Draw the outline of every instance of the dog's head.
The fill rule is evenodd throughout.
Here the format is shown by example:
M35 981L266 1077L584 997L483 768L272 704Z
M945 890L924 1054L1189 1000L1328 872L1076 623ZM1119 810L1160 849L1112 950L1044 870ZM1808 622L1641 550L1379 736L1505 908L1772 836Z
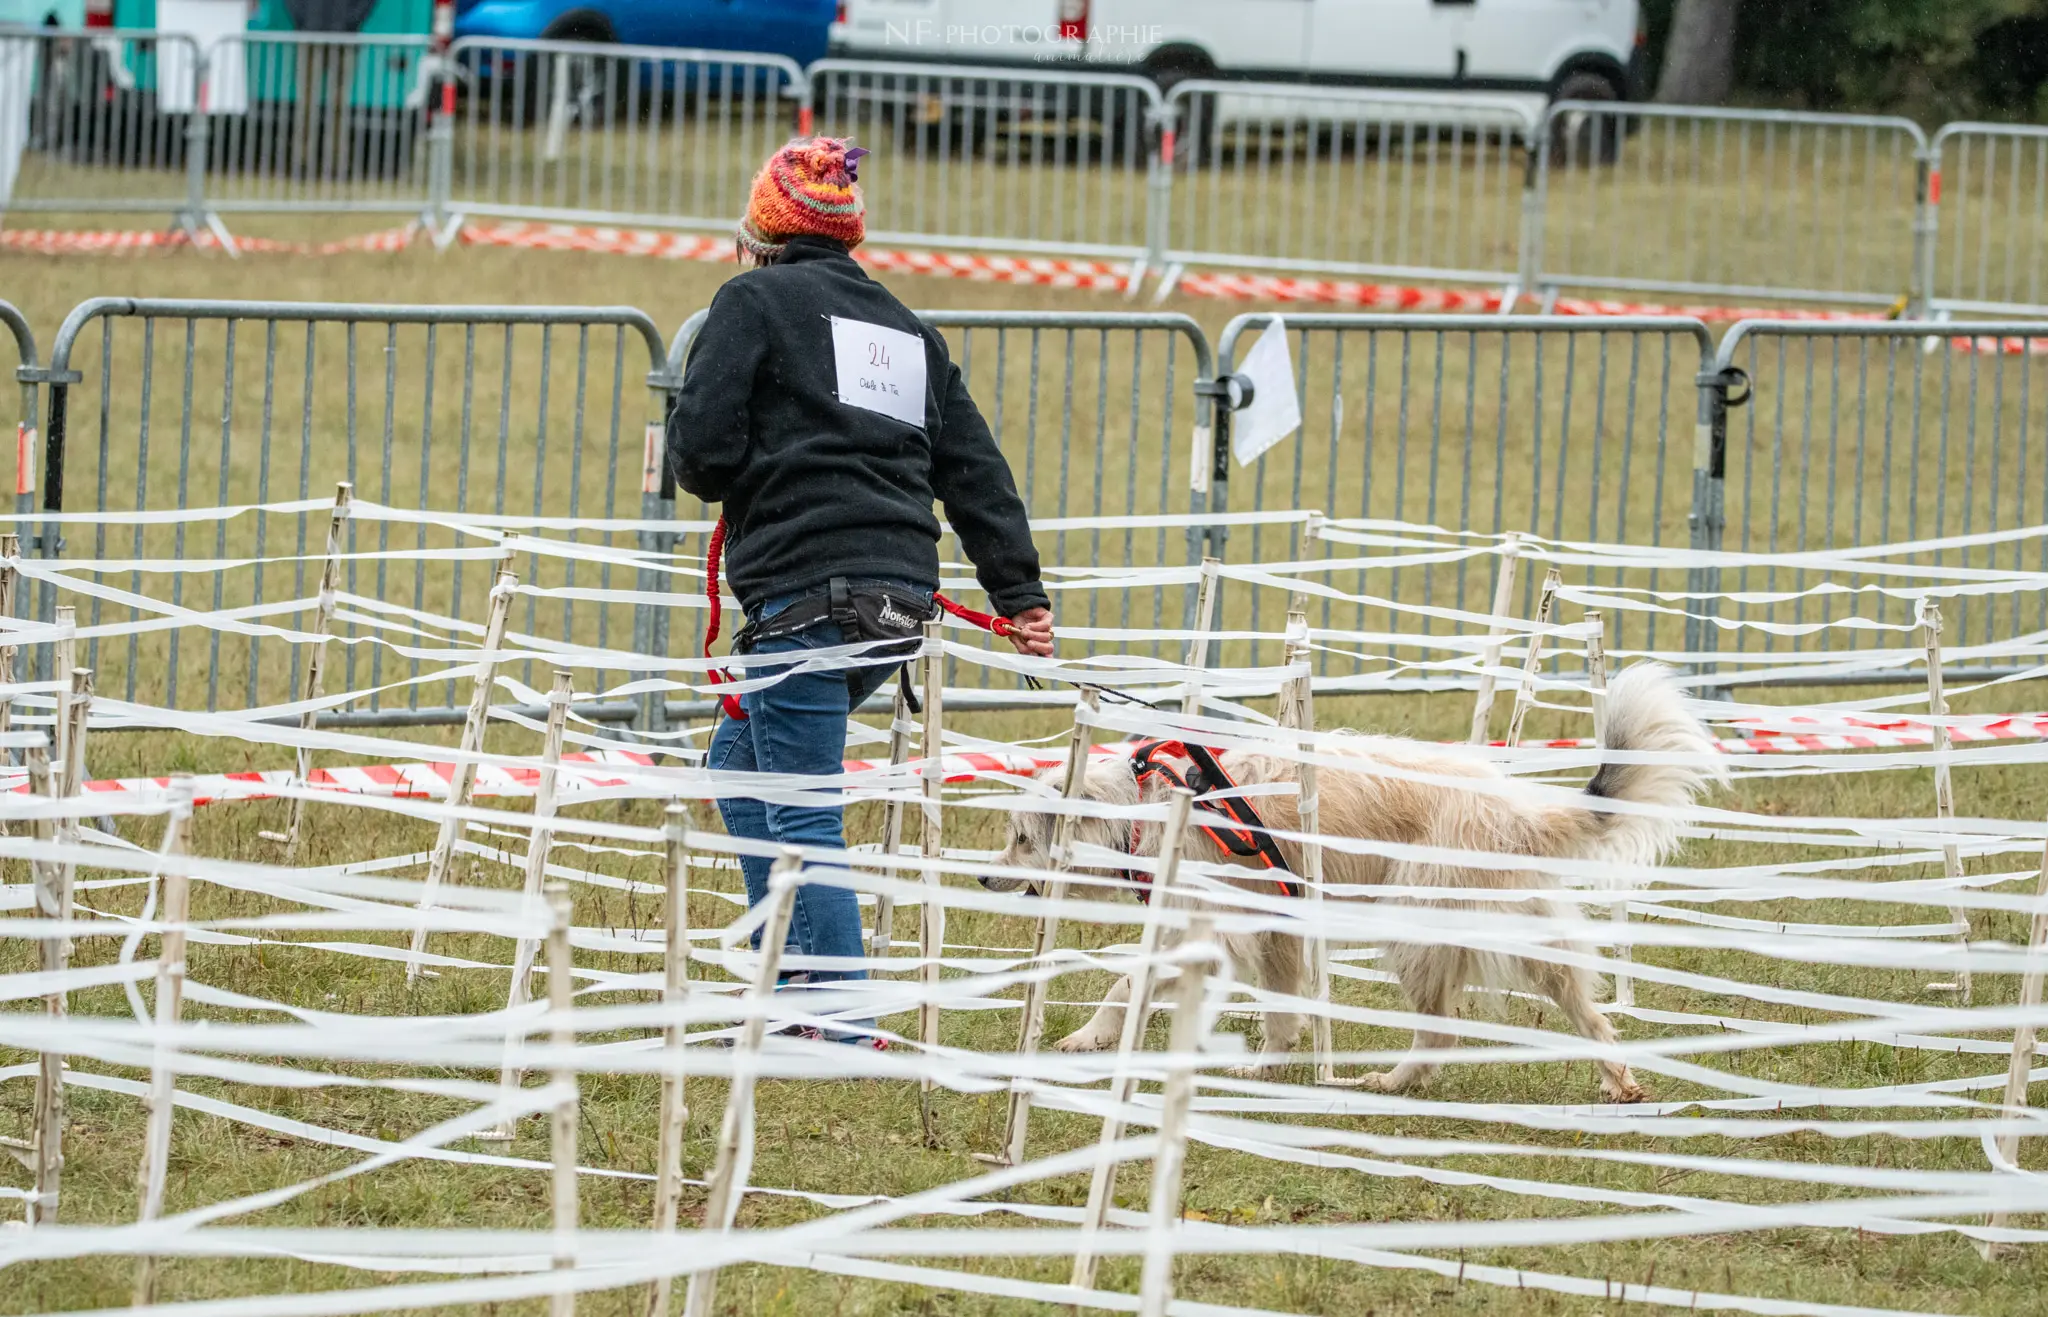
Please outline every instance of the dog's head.
M1005 847L993 860L995 867L1050 870L1057 814L1022 806L1009 814ZM1083 794L1089 801L1126 805L1137 803L1141 795L1129 761L1121 756L1104 756L1089 763ZM1080 817L1072 821L1073 842L1129 853L1132 833L1129 820ZM980 880L984 887L995 892L1037 891L1038 884L1020 877L983 875ZM1039 782L1053 795L1065 781L1065 768L1053 768L1040 775Z

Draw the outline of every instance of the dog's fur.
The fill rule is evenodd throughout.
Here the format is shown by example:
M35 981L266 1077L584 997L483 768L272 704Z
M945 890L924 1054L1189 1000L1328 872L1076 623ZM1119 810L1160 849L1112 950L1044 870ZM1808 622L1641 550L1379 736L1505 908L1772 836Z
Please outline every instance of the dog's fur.
M1578 801L1559 801L1475 758L1404 738L1335 735L1319 740L1321 751L1364 760L1358 770L1319 768L1320 828L1325 835L1479 852L1651 866L1673 849L1678 827L1670 818L1598 809L1602 799L1681 809L1721 775L1709 767L1603 763ZM1467 984L1517 986L1553 999L1580 1035L1607 1044L1617 1035L1593 998L1596 975L1577 966L1430 944L1388 945L1380 963L1397 977L1414 1012L1443 1018L1455 1015ZM1618 675L1607 694L1606 749L1707 756L1713 745L1666 668L1641 663ZM1322 859L1325 884L1500 890L1556 886L1546 875L1525 870L1491 870L1397 860L1325 848ZM1308 979L1301 938L1280 931L1222 938L1240 973L1250 970L1267 991L1301 997ZM1155 776L1140 787L1127 758L1107 757L1090 764L1084 790L1092 801L1124 805L1163 799L1171 788ZM1054 815L1021 809L1013 813L1000 866L1049 868ZM1116 852L1157 855L1159 833L1124 820L1077 818L1072 839ZM1131 985L1128 977L1117 983L1089 1023L1057 1044L1064 1051L1099 1050L1117 1045ZM1393 1070L1367 1077L1370 1086L1389 1092L1404 1090L1435 1073L1426 1052L1455 1044L1455 1036L1420 1030L1411 1055ZM1232 750L1220 758L1239 786L1296 781L1298 764L1279 756ZM1496 901L1451 899L1427 902L1433 909L1521 910L1561 920L1579 917L1576 903L1533 901L1506 908ZM1263 1054L1292 1053L1304 1018L1286 1012L1264 1015ZM1625 1064L1601 1061L1602 1093L1613 1102L1641 1101L1644 1094ZM1281 833L1299 830L1295 795L1261 796L1253 801L1268 826ZM1488 791L1374 773L1371 764L1429 777L1486 779ZM1182 854L1217 861L1218 847L1191 829ZM1300 846L1281 839L1282 854L1299 871ZM1248 873L1243 885L1270 893L1271 878ZM1022 880L983 880L994 890L1017 890Z

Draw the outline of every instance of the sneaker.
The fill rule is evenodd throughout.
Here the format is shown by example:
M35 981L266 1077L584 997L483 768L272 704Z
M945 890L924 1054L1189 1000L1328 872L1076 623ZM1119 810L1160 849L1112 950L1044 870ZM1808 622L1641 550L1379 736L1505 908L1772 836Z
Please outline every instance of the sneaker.
M886 1039L866 1033L854 1033L811 1026L801 1030L800 1035L805 1041L834 1043L853 1046L865 1046L877 1051L889 1051L889 1044Z

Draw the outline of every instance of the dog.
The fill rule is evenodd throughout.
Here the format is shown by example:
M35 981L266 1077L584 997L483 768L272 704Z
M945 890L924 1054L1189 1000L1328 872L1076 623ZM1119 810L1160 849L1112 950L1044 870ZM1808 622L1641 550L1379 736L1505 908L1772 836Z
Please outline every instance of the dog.
M1725 779L1719 768L1604 761L1575 801L1560 801L1552 791L1503 774L1495 765L1401 737L1336 733L1318 739L1318 750L1359 760L1357 769L1318 767L1322 834L1416 846L1650 867L1676 847L1679 824L1664 816L1601 810L1599 801L1687 808L1703 791ZM1606 1045L1617 1037L1607 1017L1595 1005L1596 974L1576 965L1439 944L1390 944L1380 963L1396 977L1413 1012L1451 1018L1467 985L1516 987L1550 998L1580 1035ZM1688 709L1670 670L1655 664L1634 664L1612 681L1606 696L1605 750L1698 756L1707 763L1712 736ZM1439 909L1501 910L1501 902L1459 898L1454 893L1558 886L1547 874L1391 859L1324 848L1322 874L1335 887L1394 886L1444 888L1444 901L1403 900ZM1303 938L1278 930L1221 939L1242 977L1249 971L1268 992L1305 996L1308 977ZM1165 800L1172 787L1154 775L1140 781L1129 758L1102 756L1090 763L1084 786L1087 799L1121 806ZM1011 813L1006 846L995 863L1012 868L1050 868L1054 815L1028 808ZM1122 819L1081 818L1074 821L1074 842L1139 856L1157 856L1161 829ZM1409 1056L1391 1071L1364 1076L1363 1087L1398 1093L1424 1082L1438 1070L1427 1053L1456 1044L1456 1037L1418 1030ZM1120 1037L1131 981L1127 977L1112 988L1093 1018L1057 1044L1064 1052L1115 1047ZM1277 755L1231 750L1220 755L1223 768L1240 787L1297 782L1298 764ZM1181 854L1201 860L1248 864L1243 886L1271 892L1271 873L1231 856L1192 826ZM1294 1051L1305 1017L1284 1011L1265 1014L1262 1056L1269 1061ZM1253 802L1269 828L1281 833L1299 830L1298 799L1294 795L1258 795ZM1643 1101L1645 1095L1628 1068L1616 1061L1600 1061L1602 1096L1623 1103ZM1581 918L1576 903L1531 900L1515 907L1557 920ZM1294 872L1301 872L1299 843L1278 840L1279 850ZM984 878L993 891L1014 891L1031 886L1023 879ZM1460 790L1457 778L1486 782L1488 790ZM1374 772L1376 765L1430 780Z

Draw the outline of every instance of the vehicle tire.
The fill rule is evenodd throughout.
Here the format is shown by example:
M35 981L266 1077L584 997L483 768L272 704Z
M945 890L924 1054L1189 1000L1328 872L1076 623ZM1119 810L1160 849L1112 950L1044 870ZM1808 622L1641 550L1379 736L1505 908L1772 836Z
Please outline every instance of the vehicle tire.
M1175 164L1188 169L1208 162L1217 136L1218 98L1213 95L1197 95L1186 99L1182 123L1178 125ZM1215 77L1218 71L1207 53L1192 48L1178 47L1155 52L1142 70L1157 84L1163 97L1169 97L1176 86L1185 81Z
M415 112L397 108L359 110L353 115L349 146L351 171L363 181L387 182L404 180L412 175L416 147L425 134L425 120Z
M900 100L885 112L892 128L908 152L924 156L959 155L972 157L985 151L992 129L991 89L989 84L954 80L935 86L919 77L895 92Z
M1553 165L1613 165L1619 160L1627 125L1626 116L1610 113L1566 112L1551 119L1549 149ZM1608 75L1592 70L1581 69L1565 73L1553 88L1552 103L1565 101L1615 103L1625 100L1622 88Z
M626 67L615 67L613 61L593 54L522 54L521 59L533 61L521 70L520 113L527 126L544 125L557 103L566 103L571 120L585 129L601 127L613 116L623 99ZM541 40L609 45L617 39L608 25L597 15L572 13L557 19L542 33Z

